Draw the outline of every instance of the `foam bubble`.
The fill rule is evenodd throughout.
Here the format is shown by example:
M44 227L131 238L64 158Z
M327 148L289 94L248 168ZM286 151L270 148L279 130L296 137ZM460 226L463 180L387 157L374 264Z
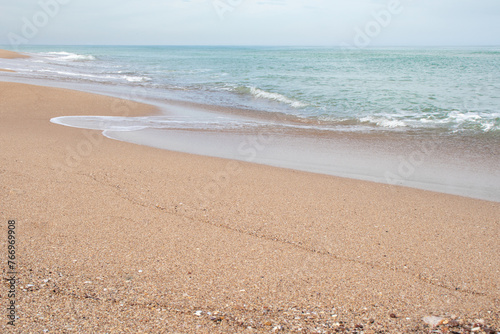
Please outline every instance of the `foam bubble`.
M396 120L387 118L380 118L369 116L364 117L360 118L360 121L364 123L372 123L382 127L389 128L406 127L407 125L406 123L400 120Z
M91 55L81 55L73 53L65 52L49 52L45 55L49 55L52 60L63 61L88 61L97 59L93 56Z
M151 80L151 78L138 76L124 76L123 78L129 82L140 82L147 81Z
M285 103L295 108L302 108L308 106L308 104L292 99L278 93L274 93L265 91L257 88L255 87L250 87L250 92L254 97L259 98L266 99L283 103Z

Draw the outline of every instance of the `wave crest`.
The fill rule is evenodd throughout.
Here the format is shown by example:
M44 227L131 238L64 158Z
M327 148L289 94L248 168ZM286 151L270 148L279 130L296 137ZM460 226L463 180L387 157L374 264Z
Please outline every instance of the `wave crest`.
M254 97L254 98L263 99L274 101L287 104L294 108L303 108L309 106L306 103L293 99L287 97L281 94L277 93L270 92L254 87L241 86L236 88L236 92L243 94L248 94Z
M92 55L83 55L62 51L64 52L49 52L45 54L52 58L53 60L64 61L91 61L97 59Z

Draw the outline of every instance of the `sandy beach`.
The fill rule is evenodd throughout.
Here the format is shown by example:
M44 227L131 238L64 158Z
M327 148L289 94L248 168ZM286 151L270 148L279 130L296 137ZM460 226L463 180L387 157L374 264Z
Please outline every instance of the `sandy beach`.
M443 332L475 329L491 333L500 328L500 203L240 162L167 151L115 141L102 136L99 131L83 130L50 123L52 117L78 115L140 116L157 112L153 106L70 90L13 83L0 83L1 199L1 248L7 258L7 222L15 219L17 235L17 318L15 330L4 316L0 326L2 332L25 333L163 333L305 332L426 333L432 329L421 319L430 316L442 317L437 328ZM8 304L6 282L1 294L3 306ZM0 52L0 57L15 57L10 53Z
M19 53L7 50L0 49L0 58L7 59L26 58L30 58L28 57L30 56Z

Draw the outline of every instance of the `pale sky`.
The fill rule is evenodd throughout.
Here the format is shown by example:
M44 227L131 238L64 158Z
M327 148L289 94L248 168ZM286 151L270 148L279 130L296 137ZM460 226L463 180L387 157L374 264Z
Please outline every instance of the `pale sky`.
M14 0L0 0L0 44L56 44L183 45L348 45L360 47L370 46L419 45L438 46L461 45L500 45L500 0Z

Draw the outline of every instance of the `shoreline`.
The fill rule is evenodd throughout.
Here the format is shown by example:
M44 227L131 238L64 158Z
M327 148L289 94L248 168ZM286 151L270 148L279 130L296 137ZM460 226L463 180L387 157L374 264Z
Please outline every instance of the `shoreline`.
M103 138L99 131L80 130L49 123L50 118L71 114L113 115L113 107L127 107L130 115L144 115L156 112L155 108L133 102L68 90L18 84L0 83L1 90L7 93L0 103L2 120L0 137L5 146L2 169L3 220L16 217L23 235L19 245L23 260L19 268L19 329L35 331L43 330L62 331L67 324L80 331L133 329L137 331L171 330L186 331L241 332L250 327L266 333L276 327L289 330L322 328L325 323L332 328L352 328L360 324L366 330L393 332L426 331L422 318L428 316L457 317L465 325L482 318L488 326L499 328L498 238L500 205L496 203L424 191L233 161L155 149ZM58 312L47 310L48 303ZM48 322L38 318L60 320Z
M163 149L252 162L273 166L394 185L398 185L480 199L500 202L500 171L497 167L500 163L500 136L461 133L455 134L429 130L411 130L394 131L379 129L373 131L369 129L345 130L346 124L336 126L316 124L313 120L301 120L292 115L172 100L173 96L161 98L156 91L151 92L137 86L121 86L33 79L6 73L3 80L54 87L61 87L133 100L154 105L161 110L154 117L146 116L142 121L147 129L139 130L143 126L115 116L126 116L119 113L103 117L58 118L55 122L76 127L98 129L103 123L110 126L101 128L107 137ZM109 127L133 130L128 132L112 132ZM263 143L259 141L269 138L274 139ZM88 57L70 54L74 57Z
M500 202L500 174L496 167L500 162L500 142L495 138L487 137L483 139L465 135L413 134L390 132L351 132L317 131L275 127L270 122L267 127L246 132L244 128L235 131L221 130L207 132L202 129L160 131L156 129L126 132L103 131L106 136L119 140L174 151L181 151L194 154L246 161L267 165L374 182L391 185L398 185L485 200ZM199 119L226 117L238 121L263 122L259 119L230 108L206 105L181 101L159 101L143 96L138 101L155 105L160 110L153 116L146 119L162 118L176 122L178 118L183 120L187 115L195 121ZM137 98L133 93L117 90L98 90L89 86L69 85L70 89L119 98ZM85 123L65 123L64 115L56 121L78 128L85 128ZM64 83L35 81L37 85L61 87ZM99 126L106 123L111 117L98 117L93 122ZM297 160L295 148L305 153L309 157ZM112 117L128 116L115 112ZM264 143L259 141L267 138L274 140ZM322 146L315 145L317 139L321 139ZM85 116L80 115L76 117L85 120Z
M30 58L30 56L26 55L16 52L0 49L0 58L3 59L9 59ZM4 69L0 68L0 72L5 72L14 73L17 72L9 69Z

